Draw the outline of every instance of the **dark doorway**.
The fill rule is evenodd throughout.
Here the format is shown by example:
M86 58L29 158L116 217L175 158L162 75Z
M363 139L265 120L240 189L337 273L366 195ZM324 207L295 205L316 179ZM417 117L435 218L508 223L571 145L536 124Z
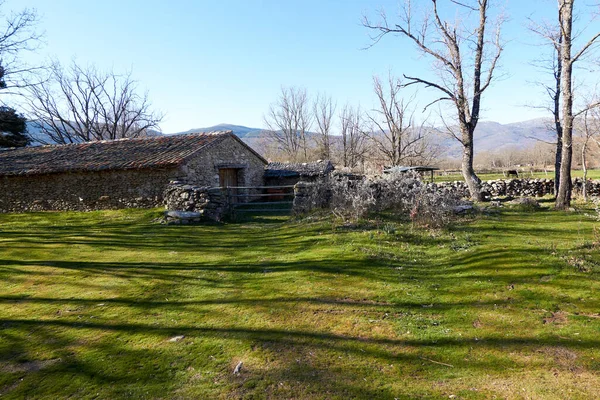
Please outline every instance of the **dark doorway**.
M219 171L219 176L220 186L223 188L235 187L239 186L239 169L233 168L220 168ZM231 196L231 201L236 202L237 197L237 189L229 189L229 193L232 197Z

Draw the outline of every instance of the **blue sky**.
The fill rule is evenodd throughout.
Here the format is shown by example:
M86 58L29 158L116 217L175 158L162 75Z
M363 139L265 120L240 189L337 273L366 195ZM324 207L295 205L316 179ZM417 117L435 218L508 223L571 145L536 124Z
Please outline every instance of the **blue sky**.
M392 17L397 10L398 0L291 0L151 1L129 0L80 1L72 0L7 0L3 9L36 8L41 17L40 27L45 33L45 45L37 54L28 56L31 61L53 58L67 64L71 59L118 71L131 70L140 87L148 91L154 107L167 114L161 128L168 133L209 126L224 122L262 128L263 116L283 85L305 87L310 94L325 92L342 104L348 102L368 109L373 106L372 79L373 74L385 76L390 69L397 74L414 74L429 70L429 65L406 40L391 36L369 50L362 50L369 42L368 31L359 24L364 13L374 16L381 7ZM502 63L502 71L506 76L488 92L485 99L483 119L507 123L541 116L540 112L523 106L539 102L541 97L531 82L541 75L529 63L541 51L536 38L526 30L527 18L552 18L556 8L556 0L504 0L502 4L509 19L503 35L508 42ZM425 101L432 93L421 90L418 95Z

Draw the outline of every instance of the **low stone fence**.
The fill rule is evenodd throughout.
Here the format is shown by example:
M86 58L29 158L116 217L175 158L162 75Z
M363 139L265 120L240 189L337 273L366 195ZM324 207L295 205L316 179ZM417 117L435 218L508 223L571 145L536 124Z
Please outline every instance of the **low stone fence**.
M202 187L185 184L177 181L172 181L166 188L164 194L164 198L166 210L166 218L167 222L178 223L184 223L199 222L208 220L213 221L221 221L228 211L228 206L225 198L220 188Z
M496 180L482 181L481 188L483 192L487 192L492 196L533 197L541 197L554 194L554 179L507 179L505 180ZM467 185L462 181L456 181L452 182L443 182L434 184L438 187L457 191L463 196L468 197L469 193ZM588 195L593 196L600 196L600 180L588 180L587 187ZM582 178L576 178L573 183L573 189L575 194L581 193L583 182Z
M482 181L481 186L481 190L491 196L533 197L542 197L549 194L553 194L554 190L554 182L550 179L509 179L507 180L498 180ZM465 197L469 197L469 191L465 182L461 181L456 181L452 182L442 182L434 184L436 187L449 189L459 192L459 194Z
M587 185L587 194L590 196L600 196L600 180L588 180ZM576 178L573 183L574 189L576 193L581 193L581 192L583 185L583 179L579 178Z
M324 208L328 207L331 193L324 193L318 192L324 190L323 184L319 182L308 182L300 181L294 187L293 213L302 214L316 208Z
M541 197L554 194L554 179L507 179L505 180L497 180L483 181L481 185L482 191L487 193L491 197L503 196L518 197ZM314 209L323 208L327 208L331 193L324 190L323 183L298 182L293 189L295 195L293 209L295 213L301 214ZM465 198L471 197L467 185L462 181L455 181L453 182L444 182L427 184L429 188L434 188L443 192L451 192ZM600 180L592 181L588 179L587 188L589 196L600 196ZM573 190L576 195L582 192L583 179L578 178L573 181Z

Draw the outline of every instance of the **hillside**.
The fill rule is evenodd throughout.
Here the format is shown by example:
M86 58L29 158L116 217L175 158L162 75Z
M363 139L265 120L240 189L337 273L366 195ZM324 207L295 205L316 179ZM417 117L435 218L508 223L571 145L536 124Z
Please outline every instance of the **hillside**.
M526 147L534 144L537 140L550 141L554 140L554 132L548 119L534 119L515 123L506 124L490 121L483 121L479 123L475 133L475 148L476 152L489 151L513 147ZM187 131L174 133L175 134L183 134L195 132L222 130L231 130L239 137L251 145L266 135L262 129L230 124L221 124L209 127L192 129ZM445 135L440 131L440 139L447 150L447 155L453 157L460 155L460 145L457 141L450 137Z
M550 121L546 119L535 119L531 120L507 124L502 124L491 121L480 121L476 129L474 140L475 152L494 151L515 147L523 148L531 146L539 141L553 142L555 133L550 126ZM447 149L447 155L451 157L458 157L461 153L461 146L455 139L448 137L441 132L441 137L447 137L443 140L443 144Z
M51 144L52 140L43 132L40 126L37 121L27 121L27 133L31 140L31 146L37 146L47 144ZM163 134L158 131L154 130L148 130L148 136L158 136ZM79 142L79 140L75 140L75 142Z
M187 134L197 132L205 132L227 130L231 130L234 134L243 139L255 137L260 137L263 130L260 128L254 128L238 125L222 123L220 124L208 127L191 129L186 131L173 133L171 134Z
M475 133L475 148L476 152L496 150L513 147L526 147L534 144L536 140L551 141L555 138L550 121L546 119L535 119L531 120L508 124L502 124L491 121L483 121L479 123ZM214 126L198 128L170 134L187 134L195 132L226 130L230 130L248 144L254 146L267 135L264 129L224 123ZM460 144L452 138L444 134L440 131L439 136L443 146L447 149L447 156L456 157L460 155ZM34 145L39 145L43 140L43 135L34 122L28 122L29 135L34 139ZM153 134L162 134L153 130Z

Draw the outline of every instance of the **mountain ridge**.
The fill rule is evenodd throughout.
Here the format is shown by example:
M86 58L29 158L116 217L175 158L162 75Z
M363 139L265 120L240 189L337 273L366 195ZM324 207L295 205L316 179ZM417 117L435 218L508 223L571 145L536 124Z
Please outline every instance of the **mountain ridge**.
M555 137L551 118L537 118L534 119L504 124L493 121L479 121L474 136L475 152L502 150L504 148L517 147L527 147L538 141L551 142ZM183 134L197 132L220 130L230 130L248 144L252 144L257 140L265 137L265 129L255 128L239 125L222 123L217 125L203 128L198 128L170 134ZM446 150L446 156L457 157L461 154L461 145L454 139L437 129L440 135L440 143Z
M552 120L548 118L538 118L519 122L504 124L493 121L480 121L476 129L474 139L475 152L496 151L513 147L529 147L537 141L551 142L555 140L555 135ZM267 138L267 131L263 129L234 124L223 123L209 127L199 128L173 133L161 133L153 130L152 135L174 135L223 130L230 130L250 146L258 146L261 139ZM437 128L438 143L444 148L446 156L455 158L461 156L461 146L459 142ZM43 135L39 128L35 126L35 122L28 121L29 136L32 137L34 145L40 145L44 140ZM312 136L317 134L313 132L308 133Z

